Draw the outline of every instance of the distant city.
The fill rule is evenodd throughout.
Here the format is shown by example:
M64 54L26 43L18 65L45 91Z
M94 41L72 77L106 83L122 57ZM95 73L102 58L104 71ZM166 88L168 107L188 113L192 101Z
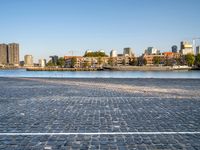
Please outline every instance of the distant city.
M108 56L104 50L96 51L91 50L87 50L83 56L73 56L73 54L70 56L62 56L60 57L56 55L50 56L48 61L45 59L39 59L37 64L33 62L33 56L30 54L25 55L23 61L19 60L20 51L19 44L17 43L4 44L0 44L0 68L14 67L19 68L17 67L22 67L26 68L31 67L49 67L72 68L101 68L104 66L150 66L154 65L165 66L184 65L191 66L195 65L199 67L200 65L200 45L196 46L196 40L199 40L200 38L195 38L192 43L188 41L182 41L180 44L180 50L176 44L171 47L171 51L162 52L158 49L154 47L147 47L144 52L140 57L136 57L132 48L128 47L124 49L122 54L118 54L116 50L112 50Z

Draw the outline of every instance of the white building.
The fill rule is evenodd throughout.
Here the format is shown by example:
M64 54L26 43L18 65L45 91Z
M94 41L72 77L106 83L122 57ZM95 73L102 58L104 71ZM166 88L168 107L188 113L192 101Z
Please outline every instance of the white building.
M157 55L159 52L159 50L153 47L149 47L145 50L145 54L152 55Z
M182 41L184 42L181 42L181 48L180 52L182 55L186 55L190 53L193 54L194 54L193 46L190 42L186 41Z
M123 55L126 56L131 57L135 54L133 54L133 49L128 47L129 48L124 48Z
M46 65L46 59L39 59L39 66L41 67L45 67Z
M110 57L117 57L117 51L116 50L112 50L110 53Z
M33 67L34 66L33 61L33 56L31 55L25 55L24 58L24 66L27 67Z

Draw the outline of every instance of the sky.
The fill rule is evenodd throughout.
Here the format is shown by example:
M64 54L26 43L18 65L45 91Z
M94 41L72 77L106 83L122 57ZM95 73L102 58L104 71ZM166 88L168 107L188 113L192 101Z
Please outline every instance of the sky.
M67 55L75 55L83 55L85 51L89 49L96 51L102 49L108 54L113 48L119 53L123 53L123 48L130 47L134 49L134 53L138 56L143 53L145 48L152 46L164 51L170 51L172 45L176 45L179 47L182 40L191 40L195 37L200 37L200 0L0 0L0 43L10 43L15 42L20 44L20 59L23 60L24 55L29 54L33 55L35 63L36 61L41 58L49 59L49 56L54 55L62 56Z

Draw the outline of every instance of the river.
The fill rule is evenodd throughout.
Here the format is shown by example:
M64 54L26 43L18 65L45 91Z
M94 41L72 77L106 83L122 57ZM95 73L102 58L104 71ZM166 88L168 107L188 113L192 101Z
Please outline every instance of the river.
M17 69L15 70L0 70L0 77L37 77L64 78L200 78L200 71L27 71L24 69Z

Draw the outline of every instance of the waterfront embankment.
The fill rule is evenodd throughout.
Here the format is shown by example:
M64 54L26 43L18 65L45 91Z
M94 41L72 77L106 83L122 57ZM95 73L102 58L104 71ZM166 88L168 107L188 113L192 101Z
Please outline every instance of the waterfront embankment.
M103 69L97 68L55 68L47 67L43 68L37 67L28 68L25 70L30 71L101 71L105 70L118 71L165 71L182 70L190 70L194 69L192 67L184 66L172 66L174 67L168 66L104 66Z
M174 67L168 66L108 66L104 67L104 69L118 71L166 71L181 70L192 70L192 67L184 66L172 66Z
M102 69L92 68L51 68L47 67L45 68L34 67L32 68L28 68L25 70L30 71L98 71Z

